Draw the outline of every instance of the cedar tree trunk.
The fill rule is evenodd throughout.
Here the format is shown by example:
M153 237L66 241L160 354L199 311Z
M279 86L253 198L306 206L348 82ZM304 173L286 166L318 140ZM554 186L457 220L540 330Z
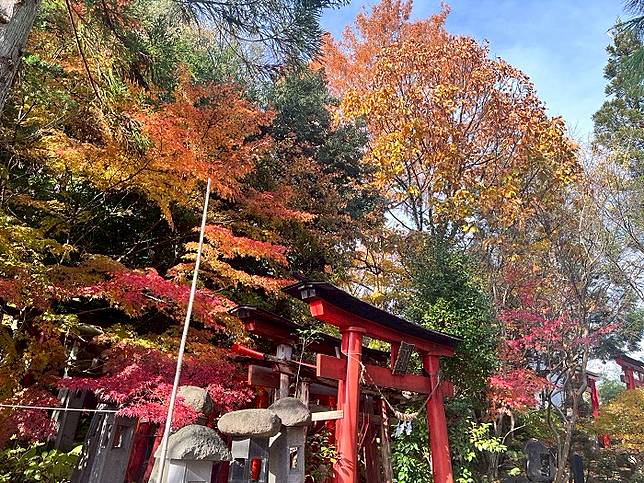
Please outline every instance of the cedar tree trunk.
M0 0L0 115L2 112L19 65L21 55L26 45L41 0Z

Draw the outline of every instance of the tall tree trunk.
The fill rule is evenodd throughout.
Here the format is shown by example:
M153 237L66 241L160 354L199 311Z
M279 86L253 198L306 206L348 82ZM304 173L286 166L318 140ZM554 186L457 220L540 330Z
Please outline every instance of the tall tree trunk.
M1 115L16 74L22 53L26 45L41 0L0 0L0 113Z

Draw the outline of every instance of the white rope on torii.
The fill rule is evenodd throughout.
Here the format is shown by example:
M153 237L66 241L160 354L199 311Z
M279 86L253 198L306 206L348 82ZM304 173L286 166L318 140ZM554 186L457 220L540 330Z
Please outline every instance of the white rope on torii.
M165 481L165 472L169 435L171 428L172 420L182 367L184 354L192 312L195 295L204 237L211 184L211 179L208 178L203 211L196 259L189 299L186 316L184 323L182 337L180 343L174 380L161 445L160 472L160 483Z

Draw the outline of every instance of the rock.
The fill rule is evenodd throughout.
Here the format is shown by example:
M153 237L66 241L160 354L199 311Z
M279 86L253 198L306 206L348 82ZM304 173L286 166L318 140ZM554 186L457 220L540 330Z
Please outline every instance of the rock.
M231 457L227 446L219 436L215 430L204 426L194 424L183 427L168 437L168 450L167 455L170 460L210 461L230 461ZM155 454L155 458L161 458L161 447L159 446Z
M178 393L183 399L184 404L188 405L200 413L206 415L210 413L214 408L214 404L206 389L195 386L180 386L178 389Z
M311 413L308 408L300 399L291 397L286 397L278 400L267 409L274 411L281 420L283 425L287 427L305 426L311 423Z
M533 438L526 443L525 450L527 457L526 473L529 481L538 482L552 482L556 471L554 456L548 447L541 442Z
M268 409L247 409L230 412L225 414L218 420L218 428L222 433L236 436L253 437L251 436L268 437L273 436L279 432L282 422L275 412Z

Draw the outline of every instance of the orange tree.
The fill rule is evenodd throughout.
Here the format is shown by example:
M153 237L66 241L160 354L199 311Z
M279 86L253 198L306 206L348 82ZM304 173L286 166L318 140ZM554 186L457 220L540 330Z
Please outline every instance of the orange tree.
M527 76L500 59L490 57L488 49L470 38L449 34L444 26L448 8L426 20L410 21L411 1L382 0L369 14L359 14L353 27L346 29L341 40L326 39L323 61L331 87L343 96L337 115L340 122L362 118L369 132L369 145L363 161L376 169L375 183L389 196L391 215L405 228L435 233L453 240L460 230L490 232L524 220L560 195L562 187L571 182L578 168L573 145L566 136L562 119L548 117Z
M594 430L599 434L607 434L611 436L611 439L616 446L627 451L641 454L644 443L644 389L640 389L623 391L619 396L602 406L601 414L594 426Z
M396 278L406 279L391 291L417 285L412 268L425 265L434 269L435 248L414 260L415 245L434 247L444 243L449 250L463 250L483 267L469 279L487 290L494 309L504 315L498 329L516 351L501 343L502 371L496 375L492 404L504 404L494 429L509 442L515 428L512 410L536 404L531 392L553 376L563 382L557 391L574 394L572 407L577 405L586 386L578 380L597 344L622 320L624 306L631 303L632 290L624 287L622 274L608 261L607 252L616 247L595 205L596 194L583 177L575 144L567 137L563 120L548 117L526 75L498 58L491 58L487 47L467 37L450 34L444 27L448 8L426 20L410 21L411 1L383 0L368 13L361 13L340 39L325 39L323 65L332 90L343 97L335 113L338 124L363 121L369 140L363 162L375 170L374 183L387 197L389 214L399 231L399 237L383 258L397 266ZM421 279L425 305L413 316L433 327L465 332L464 317L441 311L450 299L442 278L430 275ZM563 410L564 430L556 435L560 459L566 459L577 416L567 417ZM543 374L533 374L534 359L548 358ZM525 297L526 293L544 305L533 311ZM389 300L390 307L402 309L409 303L402 296L399 306ZM492 322L481 317L469 324L474 327ZM559 417L560 407L549 401L549 409ZM566 478L563 465L557 475L557 482ZM456 289L453 302L466 302ZM545 332L537 337L531 336L536 326ZM463 333L477 344L476 336ZM384 265L370 272L381 273Z

